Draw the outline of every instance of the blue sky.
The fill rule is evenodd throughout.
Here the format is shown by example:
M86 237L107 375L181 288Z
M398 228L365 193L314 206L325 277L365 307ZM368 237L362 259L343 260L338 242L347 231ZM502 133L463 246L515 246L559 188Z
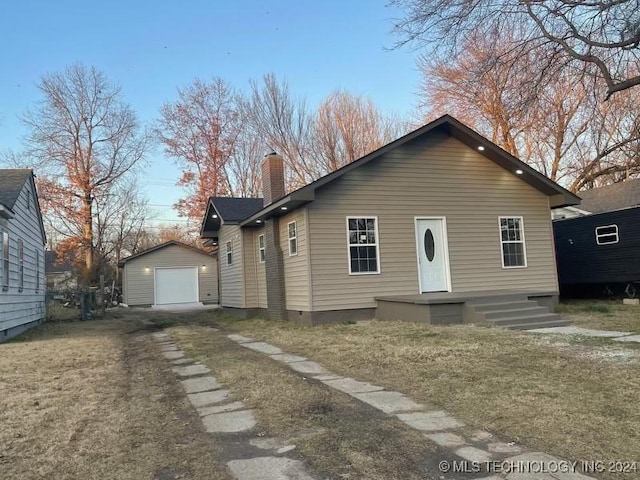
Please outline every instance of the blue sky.
M247 88L250 79L260 79L263 74L273 72L278 78L287 80L295 94L305 96L312 106L336 88L370 96L382 110L408 116L414 111L419 78L415 63L415 52L407 48L390 50L396 38L391 34L393 19L400 13L386 5L387 0L299 1L287 0L264 2L253 0L114 1L100 2L22 0L2 3L0 18L0 149L20 150L25 132L18 117L40 97L35 85L43 73L57 71L77 61L96 66L121 86L126 100L137 112L141 122L148 124L155 119L162 104L175 98L177 87L186 85L197 77L204 79L220 76L239 89ZM158 150L150 156L145 178L146 193L155 209L158 223L177 218L169 206L182 195L174 184L179 175L178 167Z

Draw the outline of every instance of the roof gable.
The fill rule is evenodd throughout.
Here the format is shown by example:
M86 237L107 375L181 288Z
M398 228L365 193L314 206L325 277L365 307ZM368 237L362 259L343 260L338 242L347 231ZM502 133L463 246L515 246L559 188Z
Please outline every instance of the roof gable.
M28 169L2 169L0 172L0 204L11 210L13 209L27 180L32 176L32 171Z
M123 267L126 263L134 259L141 257L150 253L155 252L170 246L177 246L194 251L195 252L209 257L211 254L205 251L178 241L176 240L170 240L165 242L124 258L119 261L118 266Z
M315 190L341 177L350 171L365 165L392 150L420 137L438 132L443 132L465 144L493 162L516 175L523 181L550 197L550 203L553 208L570 205L576 205L580 203L580 197L562 187L528 165L521 161L461 122L449 115L445 115L420 128L330 173L276 201L240 222L241 226L250 225L273 216L281 215L315 199Z
M264 208L263 198L221 197L210 197L207 206L201 226L200 237L208 237L215 236L215 232L219 230L221 224L225 224L232 225L237 224Z
M582 209L592 213L600 213L632 207L640 205L640 179L634 179L580 192L582 200L581 205Z

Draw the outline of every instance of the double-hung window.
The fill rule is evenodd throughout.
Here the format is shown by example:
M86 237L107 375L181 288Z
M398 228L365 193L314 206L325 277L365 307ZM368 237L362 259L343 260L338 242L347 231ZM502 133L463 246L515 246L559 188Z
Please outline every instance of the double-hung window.
M18 270L19 275L18 292L22 292L24 288L24 246L23 241L19 239L18 242L18 265L19 269Z
M227 265L232 265L233 263L233 243L229 240L226 244L226 253Z
M378 239L378 226L376 217L347 217L348 254L349 258L349 274L375 274L380 273Z
M264 234L262 234L258 236L258 250L260 264L265 262L265 239Z
M36 261L35 268L35 293L39 293L38 292L40 288L40 252L36 247L35 254L35 263Z
M527 266L523 219L522 217L499 217L500 235L502 259L503 268L518 268Z
M297 246L298 248L297 239L297 225L295 221L288 223L288 236L289 256L297 255Z
M2 232L0 236L2 242L1 246L2 264L2 290L6 292L9 288L9 236L8 232Z

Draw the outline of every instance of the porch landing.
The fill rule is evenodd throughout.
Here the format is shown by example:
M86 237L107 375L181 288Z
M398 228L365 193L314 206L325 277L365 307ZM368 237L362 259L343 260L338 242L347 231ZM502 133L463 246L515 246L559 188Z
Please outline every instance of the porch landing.
M420 294L376 297L377 306L376 318L380 320L399 320L439 324L474 323L516 329L525 329L544 328L569 325L568 321L562 319L552 311L557 303L558 293L545 291L503 290L492 290L480 292L432 292Z

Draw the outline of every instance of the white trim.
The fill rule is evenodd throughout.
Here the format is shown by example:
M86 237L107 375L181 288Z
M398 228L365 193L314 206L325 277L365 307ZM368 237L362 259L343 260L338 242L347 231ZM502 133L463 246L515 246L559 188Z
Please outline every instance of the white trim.
M447 286L447 292L452 292L452 285L450 268L447 220L445 216L414 216L414 223L416 254L419 294L425 293L422 289L421 281L420 262L420 242L418 224L418 220L438 220L442 221L442 230L443 240L446 247L444 250L445 274Z
M196 302L200 302L200 287L199 282L200 278L200 269L198 265L194 266L195 265L185 265L183 266L157 267L153 266L153 285L154 305L158 305L156 295L157 291L156 284L156 271L164 269L184 269L188 268L196 270L196 274L197 298Z
M288 244L289 256L297 256L298 254L297 227L297 221L293 221L288 223L287 226L287 232ZM293 237L289 237L290 233L289 226L292 224L296 225L295 226L295 236ZM292 253L291 248L291 240L295 240L296 249L295 253Z
M265 239L264 241L265 235L263 234L259 234L257 238L258 254L258 259L259 263L265 263L266 257L266 250ZM260 246L260 240L262 237L262 246Z
M613 224L609 225L605 225L599 226L595 228L595 233L596 241L597 245L610 245L614 244L619 243L619 230L617 224ZM605 228L610 228L615 227L615 233L603 234L598 234L598 229ZM601 242L600 239L602 237L606 237L615 235L615 241L609 242Z
M225 256L226 262L225 262L227 266L232 266L233 264L233 253L234 249L233 248L233 240L231 239L232 240L227 240L225 244ZM231 254L231 262L229 262L229 254ZM231 249L229 249L229 246L231 246Z
M346 217L345 223L346 229L347 251L347 259L349 275L357 276L364 275L377 275L381 273L380 253L379 226L378 217L374 215L351 215ZM376 244L375 243L376 251L376 255L377 271L373 272L351 272L351 262L350 249L351 245L349 235L349 219L374 219L375 234ZM371 246L371 244L367 244L366 246Z
M498 217L498 228L499 240L500 256L503 269L519 269L528 267L528 263L526 243L525 229L523 216L519 215L504 215ZM508 243L522 243L523 247L524 265L512 266L505 266L504 263L503 242L502 237L502 231L501 220L504 219L520 219L520 226L522 241L505 241Z

